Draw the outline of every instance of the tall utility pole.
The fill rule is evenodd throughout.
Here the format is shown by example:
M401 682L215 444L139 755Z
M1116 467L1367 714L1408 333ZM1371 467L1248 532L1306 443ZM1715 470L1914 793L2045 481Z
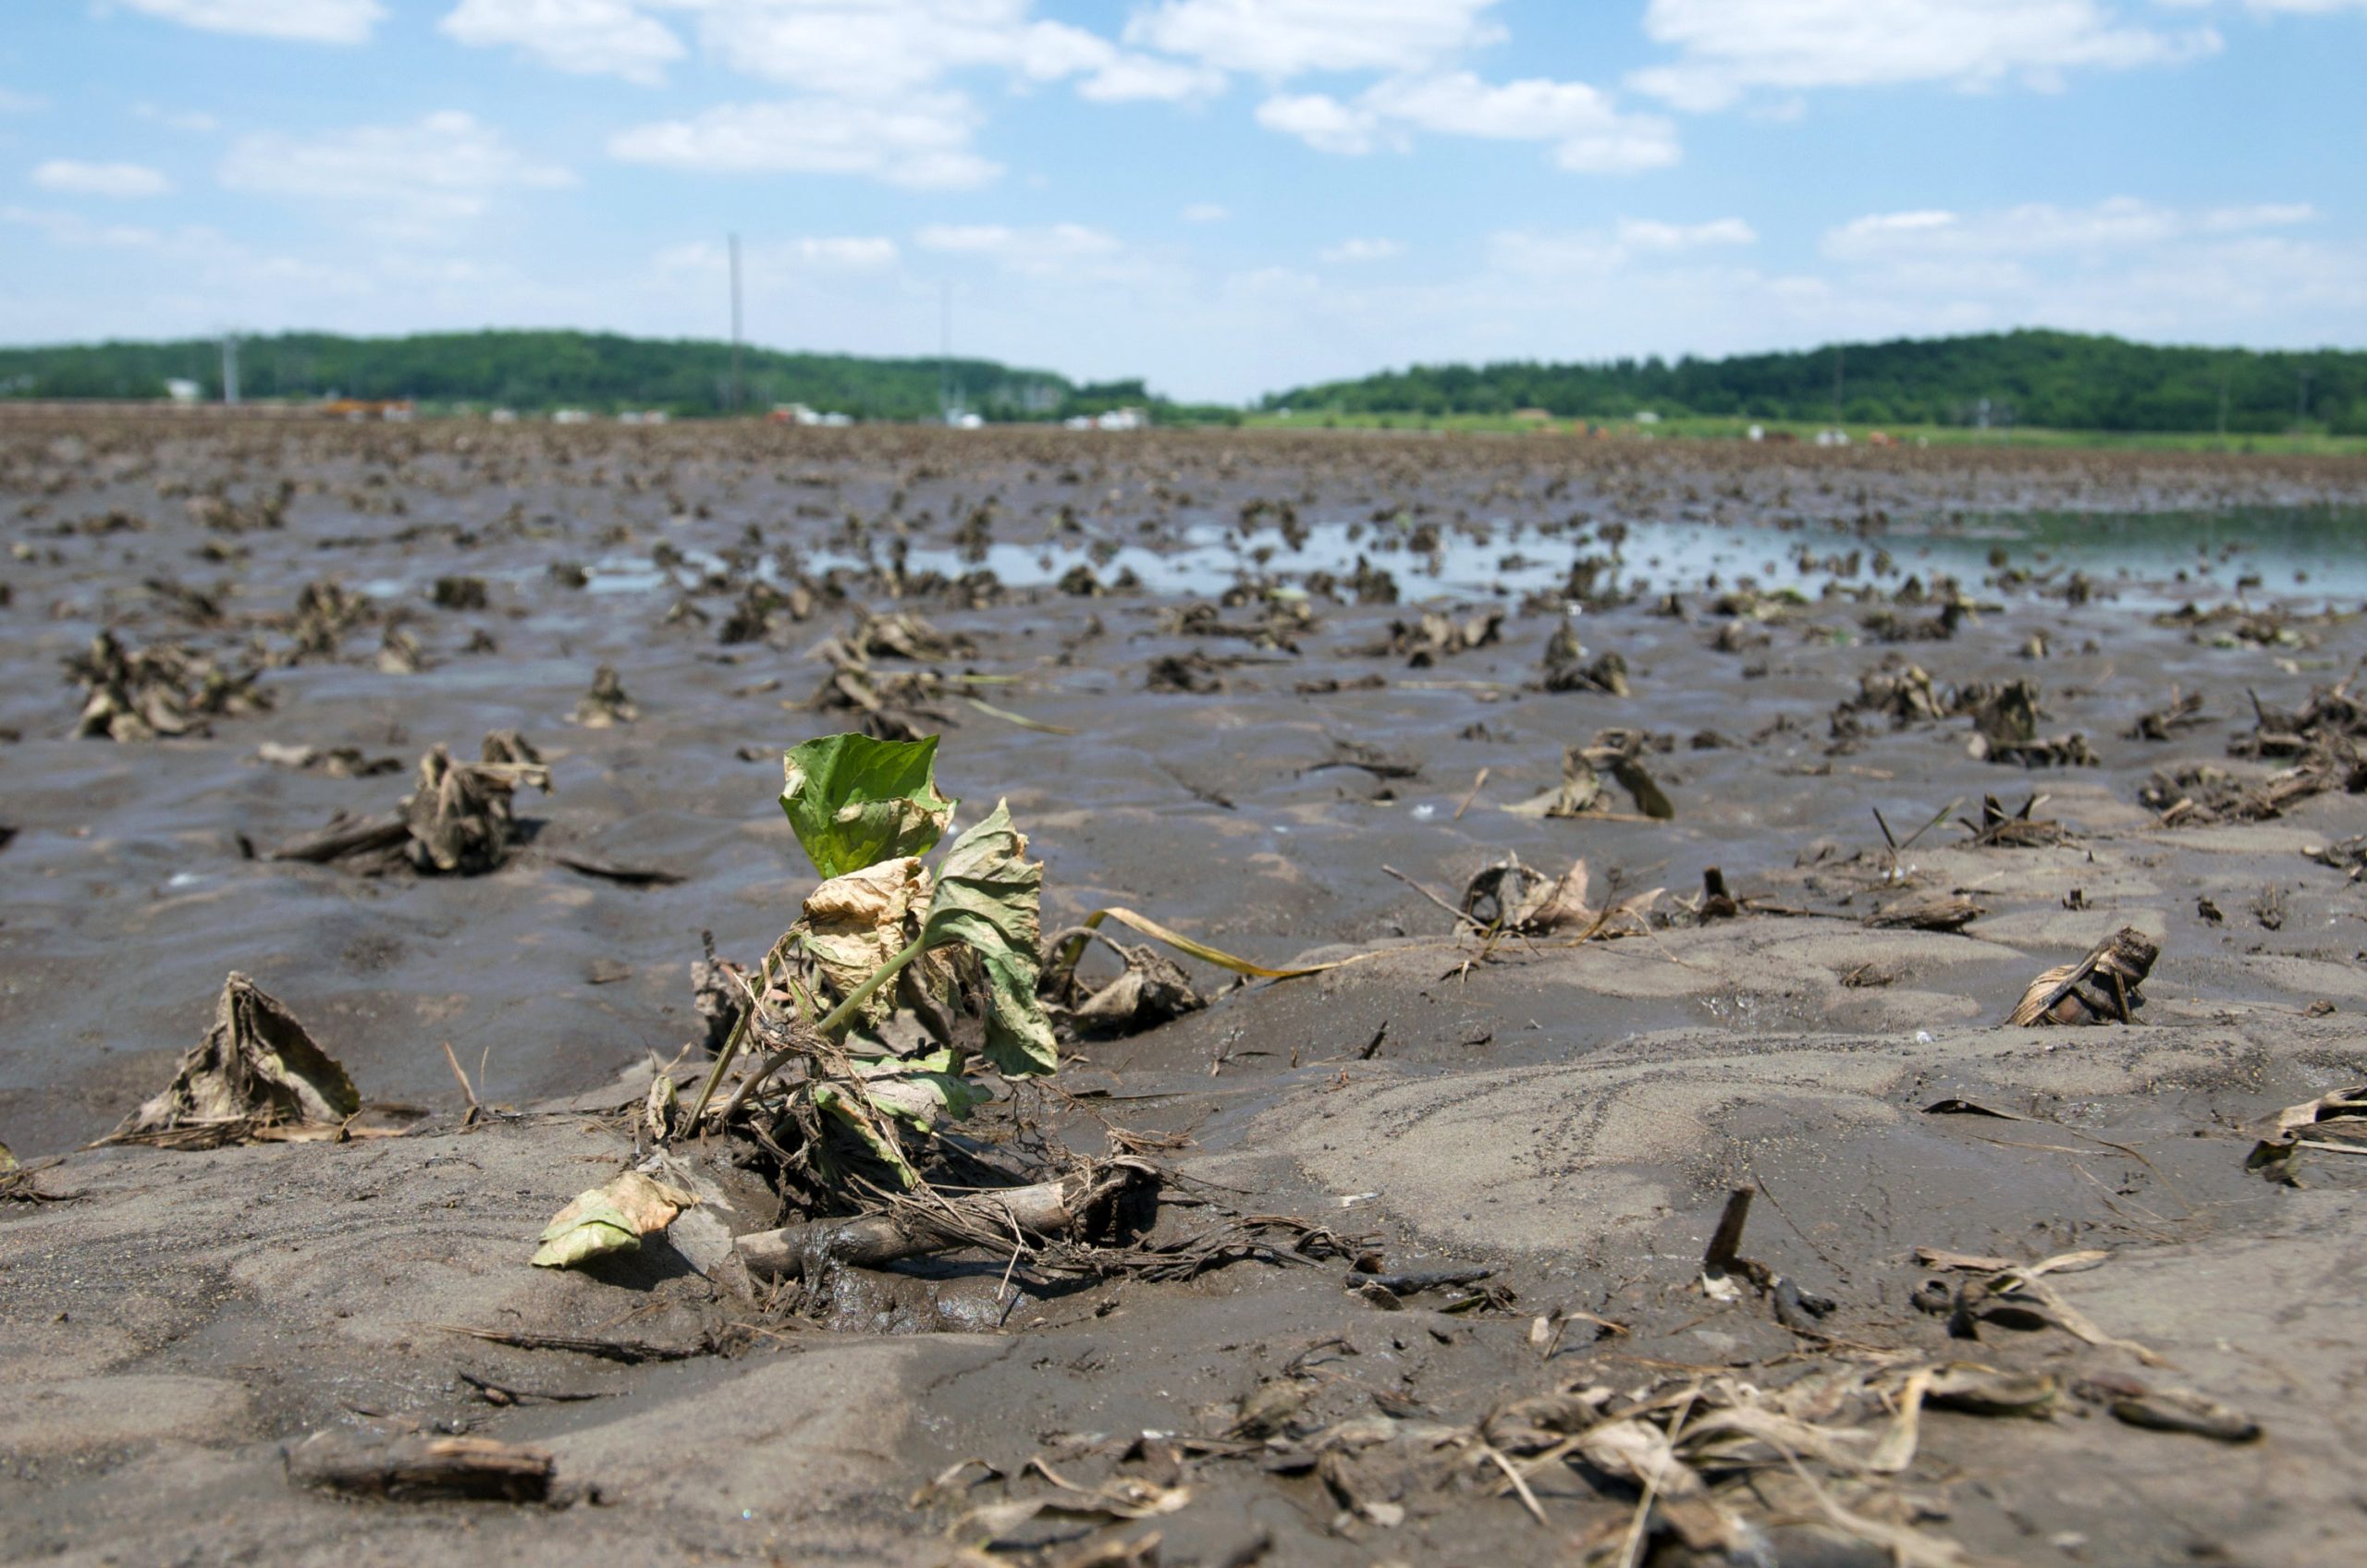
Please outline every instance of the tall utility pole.
M1833 400L1834 408L1834 423L1836 428L1841 426L1844 386L1844 374L1846 360L1846 348L1836 344Z
M941 284L940 312L940 414L949 423L954 406L954 398L950 364L950 300L951 286L950 281Z
M225 406L237 406L239 402L238 374L238 356L239 339L235 334L226 332L221 338L223 399Z
M2299 389L2297 399L2296 433L2298 434L2306 423L2308 415L2308 389L2312 372L2310 368L2304 367L2299 371Z
M2224 448L2226 440L2227 420L2229 401L2229 384L2227 376L2223 373L2219 388L2217 434L2219 445Z
M742 374L742 303L741 256L739 237L734 233L729 237L730 298L731 369L729 408L737 412L743 399Z

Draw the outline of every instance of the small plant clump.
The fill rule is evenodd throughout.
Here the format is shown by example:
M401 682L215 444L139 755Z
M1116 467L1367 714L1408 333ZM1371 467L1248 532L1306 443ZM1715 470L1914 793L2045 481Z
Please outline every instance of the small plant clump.
M786 753L780 806L823 882L803 901L798 919L767 954L734 1028L681 1130L694 1130L716 1106L716 1095L752 1035L769 1052L721 1104L720 1118L760 1117L770 1137L803 1135L802 1159L830 1162L824 1121L851 1133L907 1190L919 1182L905 1142L993 1098L975 1074L985 1071L1017 1079L1052 1072L1059 1058L1052 1023L1036 991L1043 968L1038 915L1042 873L1003 804L953 840L932 867L926 858L951 827L958 802L938 791L933 775L937 738L889 741L852 732L807 741Z

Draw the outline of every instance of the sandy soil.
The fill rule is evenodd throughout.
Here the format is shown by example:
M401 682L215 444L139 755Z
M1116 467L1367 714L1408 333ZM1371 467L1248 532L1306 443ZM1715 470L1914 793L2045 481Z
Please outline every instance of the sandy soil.
M2201 763L2255 780L2283 765L2227 748L2359 663L2367 464L2008 452L1810 451L1542 440L0 423L0 494L13 545L0 642L0 1138L35 1170L0 1207L0 1558L62 1562L954 1561L963 1511L1076 1482L1180 1485L1184 1501L1148 1520L1035 1519L996 1553L1012 1562L1606 1562L1638 1498L1615 1474L1554 1463L1529 1477L1543 1522L1444 1438L1547 1391L1977 1361L2058 1380L2045 1420L1929 1410L1905 1472L1827 1483L1941 1562L2351 1562L2367 1500L2359 1297L2367 1160L2305 1150L2293 1185L2246 1170L2261 1117L2367 1079L2367 890L2305 852L2367 831L2357 796L2334 788L2263 820L2164 824L2142 797L2154 775ZM1239 1263L1184 1283L1003 1281L1004 1256L844 1274L798 1316L754 1302L693 1242L565 1275L524 1265L544 1219L632 1152L627 1101L702 1028L687 975L704 933L744 962L779 936L814 880L774 802L782 745L851 722L806 704L859 608L914 610L975 650L923 664L1001 677L978 705L940 699L943 787L980 807L1002 796L1045 861L1049 926L1116 902L1262 962L1371 955L1313 978L1245 987L1155 1031L1075 1044L1047 1132L1098 1150L1104 1124L1179 1135L1169 1192L1322 1225L1404 1268L1490 1268L1510 1297L1449 1314L1453 1289L1377 1305L1338 1264ZM207 1151L83 1150L167 1079L234 968L288 1003L374 1102L421 1108L409 1137ZM264 858L330 820L391 809L420 751L507 727L542 746L556 782L515 862L485 877L375 876ZM406 1423L537 1445L557 1456L568 1507L337 1502L289 1486L280 1454L309 1431ZM136 744L72 738L81 696L61 668L100 631L259 666L269 709ZM1472 937L1436 902L1506 855L1664 895L1656 928L1615 941ZM1974 756L1970 718L1835 717L1886 661L1919 664L1940 685L2035 680L2048 736L2084 735L2094 765L2030 770ZM2054 1285L2107 1343L2049 1327L1951 1338L1917 1246L2028 1261L2084 1248L2111 1257ZM2127 925L2163 946L2134 1027L2004 1028L2028 980ZM1771 1452L1740 1494L1751 1542L1721 1556L1650 1533L1638 1562L1878 1562L1891 1553L1818 1513ZM1560 781L1563 749L1615 726L1669 738L1646 758L1676 815L1543 819L1509 811ZM1760 1189L1745 1252L1835 1306L1816 1320L1703 1292L1701 1255L1729 1190ZM2263 1429L2241 1445L2125 1424L2070 1388L2130 1376L2235 1406ZM1574 562L1598 563L1577 635L1625 658L1631 696L1540 687ZM1260 639L1195 634L1177 614L1238 581L1311 587L1309 615ZM1889 854L1946 802L2036 792L2063 842L1982 848L1951 820ZM1422 662L1372 650L1437 603L1506 613L1497 642ZM636 1365L467 1339L450 1326L631 1338L704 1354ZM329 576L374 601L333 648L295 657L298 592ZM781 1219L722 1142L693 1152L735 1232ZM1866 618L1930 620L1945 572L1979 605L1947 637L1882 643ZM1956 893L1982 911L1955 932L1867 926L1878 906ZM351 747L400 771L350 778L262 761L262 744ZM639 715L606 729L570 721L599 665L616 668ZM723 640L752 574L814 599ZM466 1130L444 1044L518 1117ZM1699 925L1686 908L1711 865L1760 913ZM1244 1402L1282 1387L1299 1402L1270 1439L1237 1440ZM569 871L563 855L666 868L683 881L636 888ZM1717 613L1743 578L1804 594L1763 620ZM2201 694L2201 720L2157 742L2129 732L2177 692ZM1361 1420L1367 1446L1312 1472L1289 1452ZM914 1501L931 1476L975 1456L1006 1476ZM1200 692L1146 690L1156 661L1198 655ZM1392 575L1399 603L1356 602L1356 557ZM435 582L481 578L482 606L444 607ZM416 644L415 673L381 668L390 626ZM1264 625L1255 591L1215 619ZM1576 1312L1549 1356L1532 1325ZM2263 616L2162 619L2238 602Z

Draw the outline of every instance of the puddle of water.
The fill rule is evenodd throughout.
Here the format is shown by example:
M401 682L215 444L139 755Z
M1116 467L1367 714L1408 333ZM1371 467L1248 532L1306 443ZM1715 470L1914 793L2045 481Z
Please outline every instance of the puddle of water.
M1876 553L1887 552L1894 575L1949 576L1975 585L1991 574L1990 552L2005 548L2014 568L2060 577L2079 570L2133 607L2152 609L2237 592L2239 580L2257 576L2252 597L2352 600L2367 597L2367 508L2318 506L2210 511L1987 513L1951 521L1905 520L1870 537L1834 525L1789 530L1717 522L1650 521L1628 523L1614 576L1639 593L1687 592L1748 578L1764 589L1873 582ZM913 544L907 569L955 576L984 568L1013 589L1051 585L1082 563L1106 582L1130 571L1150 594L1208 598L1254 575L1292 582L1317 572L1346 577L1360 557L1394 573L1405 599L1514 595L1561 587L1574 559L1605 552L1593 533L1547 533L1527 522L1500 519L1481 528L1440 528L1432 549L1414 551L1408 522L1313 521L1294 544L1274 529L1244 532L1211 521L1186 524L1172 544L1155 545L1075 536L1036 542L994 541L978 556L945 545ZM644 554L614 553L589 563L587 591L597 596L675 592L680 581L725 569L719 556L689 548L678 574L656 568ZM803 570L864 570L873 563L840 549L798 549ZM390 580L360 584L374 595L399 597L415 585ZM491 574L523 586L539 572L521 569ZM768 557L758 575L778 582L779 570Z

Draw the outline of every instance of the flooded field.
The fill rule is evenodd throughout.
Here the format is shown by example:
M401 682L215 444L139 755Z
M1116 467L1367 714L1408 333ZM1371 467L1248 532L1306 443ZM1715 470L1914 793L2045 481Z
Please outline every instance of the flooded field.
M0 1374L19 1414L0 1435L8 1561L374 1559L465 1547L512 1557L1025 1563L2349 1562L2367 1479L2354 1327L2367 1174L2335 1108L2275 1132L2277 1112L2367 1082L2367 463L2199 457L1397 436L18 423L0 423L0 493L11 540L0 646L0 1138L32 1171L0 1191ZM817 882L778 802L787 746L840 730L941 735L936 776L967 828L1002 800L1042 863L1046 933L1114 905L1267 968L1355 962L1253 984L1169 949L1205 1006L1063 1034L1061 1064L951 1135L1002 1167L1131 1150L1162 1172L1156 1234L1255 1236L1205 1268L1036 1268L1023 1242L758 1289L683 1243L607 1273L526 1268L550 1213L632 1157L653 1074L696 1085L712 1058L691 967L710 950L753 973ZM286 1004L401 1137L82 1152L169 1082L235 970ZM369 1419L536 1445L607 1507L335 1502L288 1487L281 1445ZM430 747L468 758L513 731L549 771L483 876L320 848L396 816ZM2159 951L2128 1024L2006 1027L2032 980L2128 930ZM803 1219L745 1138L683 1140L735 1235ZM454 1336L448 1324L670 1347L665 1355L586 1354ZM1755 1188L1741 1256L1712 1244L1722 1211Z

